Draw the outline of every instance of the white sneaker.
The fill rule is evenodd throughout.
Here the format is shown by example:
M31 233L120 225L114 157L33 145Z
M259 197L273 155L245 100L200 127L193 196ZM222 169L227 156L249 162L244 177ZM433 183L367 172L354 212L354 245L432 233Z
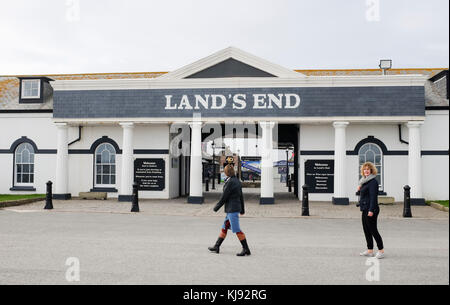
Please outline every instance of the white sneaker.
M378 259L383 259L385 256L385 254L381 252L377 252L375 257Z
M374 253L372 252L370 252L366 250L366 251L360 253L360 256L374 257Z

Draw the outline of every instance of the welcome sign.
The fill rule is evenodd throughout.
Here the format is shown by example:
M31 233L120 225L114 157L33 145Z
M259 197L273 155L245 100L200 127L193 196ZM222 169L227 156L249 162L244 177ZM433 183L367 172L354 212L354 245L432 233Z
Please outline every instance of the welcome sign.
M131 89L109 90L73 90L55 91L53 96L54 106L53 118L191 118L194 113L199 113L204 117L317 117L340 116L424 116L425 109L424 87L414 86L388 86L384 87L311 87L277 88L200 88L178 89Z

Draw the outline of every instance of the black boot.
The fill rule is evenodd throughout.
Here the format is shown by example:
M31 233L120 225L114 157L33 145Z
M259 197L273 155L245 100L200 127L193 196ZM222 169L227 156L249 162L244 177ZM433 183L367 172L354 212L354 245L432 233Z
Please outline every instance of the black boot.
M235 254L238 256L252 255L251 254L251 253L247 243L246 239L244 239L240 241L243 247L242 252Z
M216 244L212 247L208 247L209 250L213 252L219 253L219 249L221 245L224 240L224 238L219 237L217 241L216 240Z

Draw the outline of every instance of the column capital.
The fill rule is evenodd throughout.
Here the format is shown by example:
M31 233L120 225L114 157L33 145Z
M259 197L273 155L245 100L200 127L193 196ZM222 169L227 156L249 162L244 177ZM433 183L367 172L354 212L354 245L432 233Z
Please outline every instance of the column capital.
M407 122L406 126L409 128L420 128L424 123L424 121L410 121L408 122Z
M188 122L188 124L191 128L196 127L201 127L203 126L203 122L201 121L191 121L193 122Z
M349 124L349 122L337 121L338 122L333 122L333 127L336 128L346 128Z
M120 122L119 125L123 127L121 128L134 128L134 123L132 122Z
M271 121L263 121L259 122L259 125L263 128L273 128L275 126L275 122Z
M58 128L62 128L60 129L64 128L68 128L68 124L66 123L61 122L57 122L56 124L55 122L55 126Z

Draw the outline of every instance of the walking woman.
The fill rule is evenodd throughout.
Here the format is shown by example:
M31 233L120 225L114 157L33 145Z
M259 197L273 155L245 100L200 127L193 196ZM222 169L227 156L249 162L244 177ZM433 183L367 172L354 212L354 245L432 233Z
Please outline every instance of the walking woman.
M248 246L245 234L241 231L239 221L239 214L242 215L245 213L243 196L241 184L239 180L235 175L234 167L231 165L227 165L224 169L225 174L227 177L223 190L222 196L220 200L214 208L215 213L225 204L225 211L227 214L216 244L212 247L207 248L213 252L219 253L219 249L227 234L227 230L231 228L232 232L236 234L243 247L242 251L236 255L239 256L243 256L252 254Z
M381 259L385 257L383 242L377 228L377 220L380 210L378 204L378 194L379 184L377 180L376 181L377 170L373 163L367 162L361 166L361 172L362 178L359 183L358 189L360 192L360 196L359 205L362 212L362 223L365 236L367 243L367 250L359 254L362 256L374 257L373 249L374 247L373 240L374 238L377 244L378 251L375 257Z

